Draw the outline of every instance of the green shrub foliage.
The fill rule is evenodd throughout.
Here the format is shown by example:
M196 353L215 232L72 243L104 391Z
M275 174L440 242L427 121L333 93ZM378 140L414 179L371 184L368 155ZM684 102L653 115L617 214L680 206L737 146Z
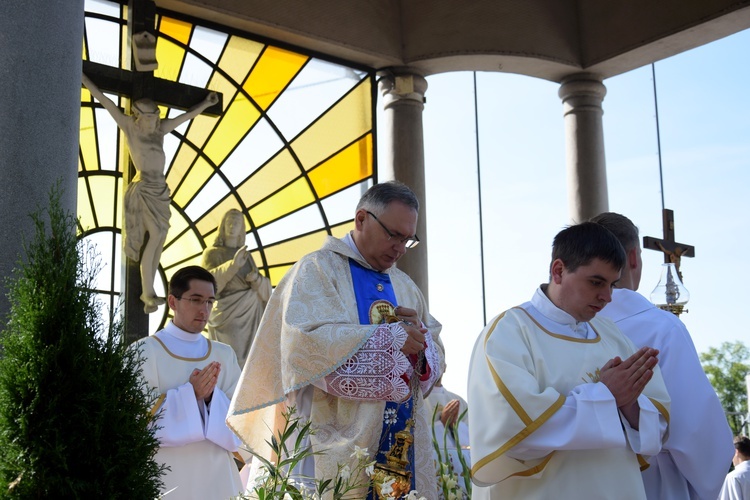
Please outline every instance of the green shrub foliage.
M151 410L153 398L144 388L138 374L142 361L136 351L127 349L120 323L107 321L93 291L100 262L93 248L76 239L76 219L61 209L59 190L58 186L51 191L49 206L32 214L35 230L32 242L25 242L26 261L20 261L8 287L11 306L8 320L0 336L4 353L0 361L0 498L67 498L152 499L158 497L163 469L154 459L159 443L153 435Z

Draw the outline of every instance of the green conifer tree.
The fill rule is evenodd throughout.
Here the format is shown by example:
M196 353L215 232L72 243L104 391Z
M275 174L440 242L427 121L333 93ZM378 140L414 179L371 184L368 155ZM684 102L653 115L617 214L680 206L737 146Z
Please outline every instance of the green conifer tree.
M93 291L100 262L93 248L76 239L76 219L61 208L59 185L51 190L49 206L32 214L36 232L31 242L25 242L26 260L20 262L8 286L11 308L8 320L0 336L4 353L0 361L0 498L61 498L152 499L158 497L163 469L154 459L158 444L153 432L151 409L154 399L144 389L139 374L141 360L137 351L127 349L119 322L113 326L103 317L101 304Z

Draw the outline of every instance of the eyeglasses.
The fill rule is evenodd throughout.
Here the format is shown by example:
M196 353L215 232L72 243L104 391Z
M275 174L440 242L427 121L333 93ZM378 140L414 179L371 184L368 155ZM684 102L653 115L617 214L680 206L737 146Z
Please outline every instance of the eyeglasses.
M404 244L406 248L413 248L418 244L420 240L416 235L407 237L402 237L398 235L393 233L370 211L365 211L374 218L387 234L389 236L388 240L395 239L399 242Z
M196 297L176 297L177 300L184 300L189 301L191 305L197 308L198 307L207 306L211 309L216 301L214 298L205 299Z

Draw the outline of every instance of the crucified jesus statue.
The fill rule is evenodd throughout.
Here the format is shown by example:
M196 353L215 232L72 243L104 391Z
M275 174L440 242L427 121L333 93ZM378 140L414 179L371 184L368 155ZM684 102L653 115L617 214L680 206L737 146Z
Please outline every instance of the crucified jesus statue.
M164 173L166 160L163 145L164 137L183 123L195 117L219 101L218 95L213 91L201 102L175 118L161 120L158 105L150 99L139 99L132 104L132 116L126 114L93 83L84 73L82 79L83 84L111 115L125 136L136 174L128 185L124 196L125 220L125 253L132 260L140 263L142 291L140 298L144 305L144 312L148 314L156 311L159 305L165 304L165 298L157 297L154 287L154 280L169 227L170 209L170 191Z

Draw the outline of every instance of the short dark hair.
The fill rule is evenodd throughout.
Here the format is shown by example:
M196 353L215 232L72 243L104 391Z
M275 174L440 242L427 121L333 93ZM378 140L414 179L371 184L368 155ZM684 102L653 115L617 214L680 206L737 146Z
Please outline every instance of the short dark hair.
M574 272L578 267L587 265L596 258L608 263L620 271L626 263L626 254L622 245L614 234L601 225L591 222L584 222L579 224L567 227L558 233L553 240L552 263L557 259L561 260L570 272Z
M418 212L419 210L419 202L414 192L406 185L398 181L389 181L371 186L362 196L356 208L357 211L361 209L368 210L378 215L382 214L390 203L396 201L404 204Z
M734 438L734 447L739 453L745 457L750 458L750 439L743 435L739 435Z
M169 294L177 298L181 298L183 294L189 290L191 280L198 280L212 283L215 293L217 288L217 284L213 275L208 271L202 267L198 266L187 266L178 270L172 277L169 283Z
M624 248L627 251L637 246L639 242L639 231L637 227L630 219L620 214L612 212L605 212L593 217L589 222L594 222L603 226L609 230L617 237Z

